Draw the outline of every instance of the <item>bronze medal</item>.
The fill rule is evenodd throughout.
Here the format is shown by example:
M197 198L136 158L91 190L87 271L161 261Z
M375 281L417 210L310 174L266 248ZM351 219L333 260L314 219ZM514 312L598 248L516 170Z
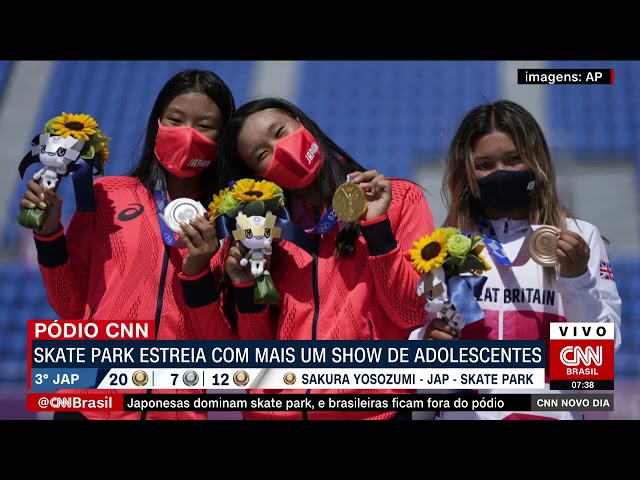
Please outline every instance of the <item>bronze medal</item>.
M358 184L351 182L346 182L338 187L333 197L332 204L334 210L338 218L346 222L354 222L366 211L367 203L365 192Z
M532 260L540 265L544 267L554 267L558 262L556 255L557 244L560 231L558 228L544 225L537 229L532 235L529 241L529 253Z
M242 387L248 384L249 382L249 377L248 373L242 370L238 370L240 371L235 372L233 376L233 380L236 385L240 387Z

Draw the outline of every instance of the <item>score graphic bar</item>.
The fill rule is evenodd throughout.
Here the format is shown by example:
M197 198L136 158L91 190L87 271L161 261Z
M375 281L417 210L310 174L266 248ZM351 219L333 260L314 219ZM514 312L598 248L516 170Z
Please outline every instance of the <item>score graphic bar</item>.
M269 389L317 389L338 388L347 390L392 388L403 389L466 389L471 390L481 388L504 389L543 389L545 385L544 368L494 368L452 369L444 368L406 369L398 368L356 369L273 368L214 368L210 369L186 368L137 368L88 369L52 369L36 368L31 371L32 390L54 390L63 388L128 389L250 389L260 388Z

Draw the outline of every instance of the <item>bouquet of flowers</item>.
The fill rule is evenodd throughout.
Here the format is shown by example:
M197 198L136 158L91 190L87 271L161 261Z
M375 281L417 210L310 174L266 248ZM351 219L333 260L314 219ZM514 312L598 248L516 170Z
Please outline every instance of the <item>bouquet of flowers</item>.
M477 303L477 299L486 280L482 273L491 269L481 252L484 248L482 238L452 227L437 228L431 235L426 235L413 243L414 248L407 252L415 270L422 275L416 290L427 312L440 312L442 317L452 326L460 330L464 325L484 318L484 314Z
M105 165L109 158L109 149L108 144L110 140L98 127L96 120L88 114L75 114L63 112L61 116L54 117L47 121L43 131L32 140L32 150L23 159L19 167L19 172L22 179L28 166L39 161L44 167L33 174L33 179L39 182L42 187L54 190L58 187L60 179L72 172L81 172L81 177L92 183L92 174L94 170L99 174L103 174ZM18 218L20 224L28 228L39 229L44 221L46 210L36 209L22 209ZM79 159L84 160L84 166L76 165Z
M280 298L266 265L266 256L271 255L273 239L280 237L281 229L275 226L276 216L272 213L283 207L285 203L282 189L274 183L264 180L242 179L232 183L213 197L212 201L209 205L209 221L212 225L221 214L236 221L236 229L232 231L234 239L239 241L249 250L241 262L241 266L250 265L251 271L254 278L254 302L270 304L279 302Z

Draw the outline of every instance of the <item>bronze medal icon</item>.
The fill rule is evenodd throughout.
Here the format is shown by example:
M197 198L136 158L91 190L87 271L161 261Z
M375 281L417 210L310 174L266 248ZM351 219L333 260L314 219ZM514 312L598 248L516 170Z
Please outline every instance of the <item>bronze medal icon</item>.
M532 260L540 265L544 267L554 267L558 262L556 255L557 244L560 231L557 227L544 225L537 229L532 235L529 241L529 253Z
M354 222L366 211L367 203L365 192L358 184L351 182L346 182L338 187L333 197L332 204L334 211L339 219L346 222Z
M236 385L240 387L242 387L248 384L249 382L249 377L248 373L242 370L238 370L233 376L233 380Z

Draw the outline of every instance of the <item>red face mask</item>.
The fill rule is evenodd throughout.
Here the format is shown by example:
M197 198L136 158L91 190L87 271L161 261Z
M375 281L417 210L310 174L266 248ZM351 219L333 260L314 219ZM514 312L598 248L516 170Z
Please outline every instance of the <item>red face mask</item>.
M180 178L186 178L194 176L202 172L215 160L218 149L218 143L207 138L191 127L166 127L159 122L154 152L159 161L167 171Z
M322 163L322 156L317 141L305 127L301 126L298 130L276 142L270 163L262 177L286 189L298 189L306 187L318 177L320 167Z

